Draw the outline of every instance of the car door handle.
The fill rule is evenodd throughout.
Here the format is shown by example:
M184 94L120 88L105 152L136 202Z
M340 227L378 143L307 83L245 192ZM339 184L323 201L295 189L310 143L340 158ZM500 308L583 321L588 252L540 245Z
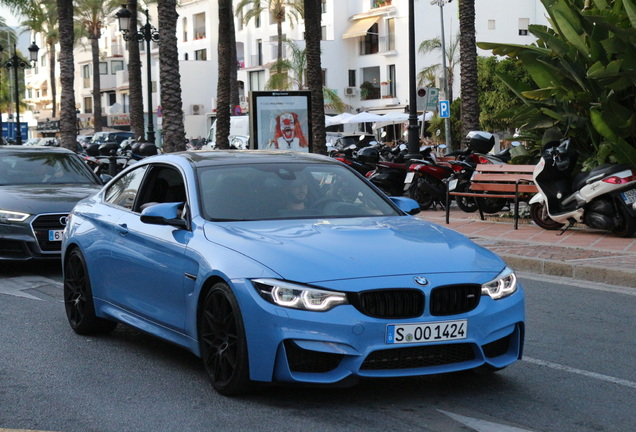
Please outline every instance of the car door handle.
M127 235L129 231L128 230L127 224L119 224L121 225L117 225L116 227L117 233L118 231L120 235L125 236Z

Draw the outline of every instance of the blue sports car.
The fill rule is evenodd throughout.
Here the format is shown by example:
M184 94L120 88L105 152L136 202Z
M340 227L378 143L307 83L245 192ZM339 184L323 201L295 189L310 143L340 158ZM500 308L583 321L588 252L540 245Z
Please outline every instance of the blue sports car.
M145 159L120 173L97 194L78 203L71 214L62 241L65 308L71 328L79 334L110 332L121 322L181 346L200 356L213 387L223 395L243 393L259 382L330 384L355 382L359 378L407 377L475 369L496 371L521 358L524 336L524 294L512 270L497 256L453 231L412 217L420 208L410 198L388 198L355 171L333 159L313 154L254 151L178 152Z

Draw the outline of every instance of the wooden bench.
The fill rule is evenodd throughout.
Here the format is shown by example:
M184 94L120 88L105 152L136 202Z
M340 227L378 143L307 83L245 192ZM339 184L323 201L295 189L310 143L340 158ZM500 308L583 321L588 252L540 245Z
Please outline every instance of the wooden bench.
M536 165L489 164L478 164L471 178L470 191L462 192L449 191L447 183L446 210L446 223L449 224L450 196L474 197L476 200L481 220L484 220L484 215L481 207L479 198L497 198L514 199L514 228L518 229L519 207L519 200L523 198L527 194L533 194L538 192L537 188L533 183L532 173Z

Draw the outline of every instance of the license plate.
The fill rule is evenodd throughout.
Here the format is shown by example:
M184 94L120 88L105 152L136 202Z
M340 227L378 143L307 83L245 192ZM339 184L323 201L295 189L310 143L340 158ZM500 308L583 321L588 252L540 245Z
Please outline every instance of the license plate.
M396 325L398 324L387 325L386 340L386 344L403 344L433 342L463 339L467 338L467 320L439 322Z
M458 183L458 179L453 179L449 181L448 186L448 190L450 191L454 191L456 188Z
M53 241L54 242L58 241L62 241L62 238L64 230L49 230L49 241Z
M636 200L636 189L632 189L621 193L623 199L626 204L633 204Z
M411 184L413 181L415 174L415 172L411 171L412 172L408 172L405 178L405 184Z

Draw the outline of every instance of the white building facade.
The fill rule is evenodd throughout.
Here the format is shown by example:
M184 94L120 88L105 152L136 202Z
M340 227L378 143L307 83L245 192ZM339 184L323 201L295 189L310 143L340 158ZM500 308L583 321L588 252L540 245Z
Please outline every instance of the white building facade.
M380 113L404 109L408 104L409 87L408 0L322 0L322 64L325 86L333 90L349 105L352 112L368 110ZM218 5L216 0L182 0L178 8L177 34L184 117L187 137L205 136L216 110L218 25ZM239 86L243 102L240 107L246 111L250 91L264 90L277 54L277 36L276 23L267 11L258 18L243 24L241 19L235 18ZM113 14L112 20L106 22L100 42L100 64L102 113L107 128L129 129L128 51ZM515 0L513 8L508 0L480 0L476 6L476 39L480 42L532 43L535 38L526 31L531 24L548 24L547 16L540 0ZM441 36L441 15L444 20L445 41L447 45L459 34L458 1L444 2L415 1L415 43ZM32 122L56 121L51 116L52 103L59 105L59 69L56 74L57 101L51 101L47 46L34 34L40 49L38 67L27 71L25 103L30 107ZM75 49L75 91L80 131L90 130L93 117L91 49L86 41ZM161 130L161 90L159 85L158 44L151 42L151 72L152 104L147 101L146 42L141 42L142 79L145 112L151 105L157 131ZM283 40L292 40L304 48L304 21L294 22L287 19L283 24ZM442 64L441 51L424 56L417 53L416 66L417 71L430 64ZM150 6L151 24L157 27L157 10ZM453 94L459 98L459 70L457 70ZM479 56L491 53L478 50Z

